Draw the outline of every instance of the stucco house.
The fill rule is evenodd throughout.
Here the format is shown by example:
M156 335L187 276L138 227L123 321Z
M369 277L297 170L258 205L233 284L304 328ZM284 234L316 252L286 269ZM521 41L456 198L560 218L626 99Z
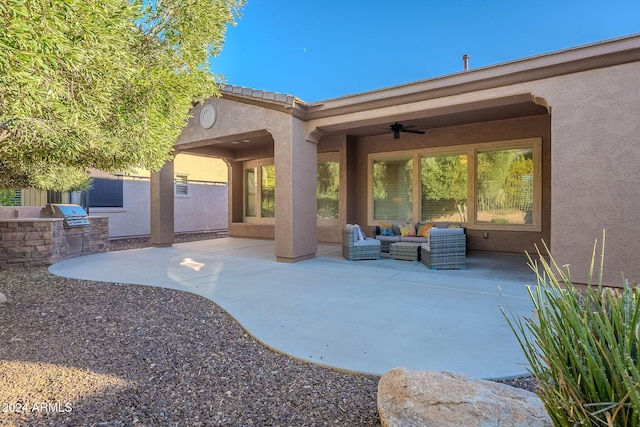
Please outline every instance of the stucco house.
M606 228L606 282L619 286L621 270L632 281L640 278L640 257L636 249L640 236L640 224L634 214L640 211L640 34L616 39L440 77L314 103L305 102L292 96L227 85L219 98L212 98L193 109L193 117L174 146L178 152L221 158L229 164L229 236L275 238L275 259L289 263L316 256L317 242L340 242L341 230L347 223L357 223L370 230L381 221L430 221L458 219L466 228L468 250L522 254L544 239L557 261L570 265L572 276L577 282L586 282L594 243ZM152 178L152 241L157 245L170 245L173 237L173 166L169 164ZM405 128L391 130L396 122Z

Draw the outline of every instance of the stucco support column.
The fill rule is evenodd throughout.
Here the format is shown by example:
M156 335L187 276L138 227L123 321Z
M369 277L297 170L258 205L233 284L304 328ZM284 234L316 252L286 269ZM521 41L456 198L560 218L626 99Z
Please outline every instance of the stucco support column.
M274 135L274 142L276 182L276 197L275 254L278 262L295 262L315 257L317 249L317 203L316 196L317 174L317 141L307 140L306 133L303 122L296 118L292 118L292 125L289 132L282 132Z
M174 163L172 161L166 163L159 172L151 172L150 194L151 236L151 245L158 247L172 246L174 239Z

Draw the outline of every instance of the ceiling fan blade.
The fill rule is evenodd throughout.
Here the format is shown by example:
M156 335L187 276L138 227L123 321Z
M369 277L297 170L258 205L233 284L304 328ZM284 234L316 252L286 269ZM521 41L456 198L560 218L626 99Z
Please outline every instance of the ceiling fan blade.
M418 134L422 134L426 133L424 131L416 130L412 130L411 128L415 127L415 125L411 125L405 126L399 122L395 122L389 126L389 129L393 132L394 136L394 139L399 139L400 137L400 133L403 132Z

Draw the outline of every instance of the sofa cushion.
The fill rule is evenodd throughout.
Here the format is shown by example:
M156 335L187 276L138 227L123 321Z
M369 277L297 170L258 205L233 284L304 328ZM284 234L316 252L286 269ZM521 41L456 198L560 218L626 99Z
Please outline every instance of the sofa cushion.
M377 240L372 238L365 238L354 243L354 246L379 246L381 245L380 241Z
M357 242L361 240L364 240L366 236L364 234L360 226L356 224L355 223L353 228L354 236L354 242Z
M462 228L435 228L435 227L430 230L430 235L445 234L464 234L464 229Z
M428 237L429 230L435 225L432 223L419 223L417 231L417 236L422 237Z
M415 237L416 235L416 229L414 224L412 223L407 223L409 224L401 225L400 228L400 233L402 237Z
M401 241L401 236L397 235L398 236L390 236L379 235L375 236L376 239L382 241L397 242Z
M391 223L384 222L380 222L379 225L380 234L384 236L392 236L395 234L393 230L393 224Z

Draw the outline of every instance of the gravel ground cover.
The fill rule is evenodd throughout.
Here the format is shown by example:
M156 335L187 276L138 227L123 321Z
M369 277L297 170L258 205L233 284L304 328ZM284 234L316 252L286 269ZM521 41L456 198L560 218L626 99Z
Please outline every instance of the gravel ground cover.
M373 426L380 425L376 404L377 376L344 373L306 363L272 351L251 337L220 307L203 297L170 289L69 279L51 275L45 267L0 271L0 289L9 301L0 305L0 426L120 426L139 425L196 426L202 425L257 426ZM142 238L112 242L112 250L149 245ZM505 382L511 385L532 390L536 384L529 376ZM212 237L205 234L184 236L183 240Z

